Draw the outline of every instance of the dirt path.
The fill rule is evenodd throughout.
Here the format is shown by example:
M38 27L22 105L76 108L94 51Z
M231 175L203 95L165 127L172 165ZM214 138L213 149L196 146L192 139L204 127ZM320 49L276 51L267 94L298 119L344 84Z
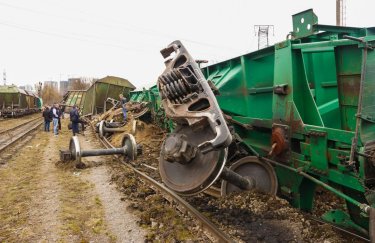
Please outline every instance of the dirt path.
M71 133L64 129L57 138L51 133L46 133L38 130L33 135L21 142L16 149L5 151L0 157L0 242L143 242L145 232L136 225L137 218L128 211L126 202L121 201L121 196L114 186L109 185L110 177L102 158L94 158L98 162L93 166L84 170L76 170L72 165L57 163L59 159L59 150L67 148ZM95 146L94 139L80 136L82 147ZM63 129L67 127L63 120Z
M58 179L58 171L55 166L54 159L50 154L57 154L58 151L55 145L56 141L55 137L49 136L44 136L47 144L43 148L42 160L40 162L40 174L43 175L43 180L39 180L38 194L33 195L32 199L33 208L38 210L31 210L29 215L31 222L29 223L33 223L33 219L39 219L39 224L38 231L33 230L35 234L48 242L56 242L59 238L58 228L61 224L61 220L59 218L60 209L61 205L59 200L59 196L61 193L61 188ZM33 146L36 148L40 147L40 143Z
M121 200L121 193L117 190L115 185L110 184L110 174L106 166L102 166L112 157L97 156L99 157L93 157L83 158L83 162L91 167L89 170L85 170L82 174L83 178L84 178L94 185L95 192L99 195L104 207L105 218L108 223L109 230L115 235L118 242L133 242L142 241L145 231L138 227L136 223L139 220L131 213L128 210L129 203L125 201ZM92 131L88 130L85 137L80 137L82 149L91 149L100 148L100 144L96 140Z

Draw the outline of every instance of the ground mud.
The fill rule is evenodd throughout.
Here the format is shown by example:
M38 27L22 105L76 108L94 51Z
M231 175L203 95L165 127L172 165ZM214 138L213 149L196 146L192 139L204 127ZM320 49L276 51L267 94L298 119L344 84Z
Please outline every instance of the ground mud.
M231 195L227 197L218 199L203 194L196 196L187 198L188 201L221 227L226 232L239 242L343 242L362 242L333 229L331 226L311 220L311 216L319 216L326 211L335 208L339 208L344 209L343 202L327 192L323 190L317 190L314 210L311 215L294 208L285 200L272 196L262 194L255 192L247 192ZM143 154L133 163L135 166L145 164L152 166L157 168L161 145L166 133L152 125L140 122L135 135L137 143L141 143L143 150ZM122 190L127 198L139 198L144 201L147 198L153 198L158 200L164 200L159 196L154 194L151 190L147 189L139 190L142 186L135 176L129 171L126 176L117 176L114 173L113 180L120 185ZM145 219L142 215L141 223L150 226L164 223L153 223L154 218L147 214ZM110 136L110 141L120 147L122 134L118 133ZM126 128L127 132L132 132L132 119L129 119ZM155 178L160 180L157 171L148 170L148 174L153 174ZM144 204L134 204L135 209L143 211ZM160 232L154 231L153 239ZM152 207L159 204L155 203L146 207Z

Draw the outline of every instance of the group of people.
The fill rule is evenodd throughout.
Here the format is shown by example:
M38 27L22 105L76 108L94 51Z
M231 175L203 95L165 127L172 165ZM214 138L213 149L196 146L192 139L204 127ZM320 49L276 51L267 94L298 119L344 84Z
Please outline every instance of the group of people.
M42 115L44 118L44 131L49 133L50 129L50 124L52 121L53 125L53 132L55 136L58 136L59 132L61 129L61 118L64 118L64 113L60 107L59 104L53 104L52 108L49 106L45 106ZM79 125L81 122L82 126L82 132L84 129L84 123L85 122L80 119L79 108L75 106L73 106L70 112L71 130L72 128L73 136L74 136L79 133Z
M53 106L52 107L48 106L45 106L43 111L42 115L44 118L44 130L45 132L49 132L50 130L50 124L52 121L53 125L53 131L55 136L58 136L59 130L61 130L61 118L63 118L63 111L60 109L59 104L53 104Z
M55 103L52 107L48 106L45 106L42 114L44 118L44 131L49 133L50 129L50 123L53 122L53 131L55 136L58 136L59 132L61 129L61 118L64 118L64 113L62 109L60 108L59 104ZM79 109L75 104L71 109L70 114L71 128L74 136L79 133L79 125L80 123L82 127L82 131L84 131L84 124L85 122L80 118L80 114ZM119 96L123 113L123 117L125 122L126 122L127 115L127 111L126 107L127 99L122 95L124 94L120 94Z

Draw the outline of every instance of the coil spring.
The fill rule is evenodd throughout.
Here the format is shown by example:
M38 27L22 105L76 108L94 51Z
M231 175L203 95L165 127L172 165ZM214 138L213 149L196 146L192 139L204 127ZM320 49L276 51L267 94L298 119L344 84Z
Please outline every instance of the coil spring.
M184 97L186 97L190 92L191 91L189 86L185 82L183 79L181 74L175 69L171 70L173 71L164 74L159 77L159 81L164 85L161 85L161 89L165 96L170 100L175 103L182 103Z

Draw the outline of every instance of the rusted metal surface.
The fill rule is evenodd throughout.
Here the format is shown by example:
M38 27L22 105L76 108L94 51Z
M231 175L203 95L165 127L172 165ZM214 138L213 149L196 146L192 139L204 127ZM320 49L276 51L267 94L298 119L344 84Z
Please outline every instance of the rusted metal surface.
M231 143L232 138L221 111L211 88L201 72L196 62L190 55L180 41L175 41L166 48L160 51L165 59L166 68L163 73L159 76L157 84L161 97L163 106L167 117L174 121L177 125L173 132L168 135L162 146L159 164L159 171L164 183L173 190L181 194L185 194L189 195L201 192L213 184L218 178L224 167L226 160L227 151L226 147Z
M107 102L108 98L114 100L119 100L119 94L123 94L125 97L129 98L130 91L134 90L135 86L131 84L128 80L117 77L111 76L106 77L98 80L94 83L86 90L69 90L63 99L61 103L63 107L66 107L64 111L69 112L70 108L75 105L80 108L82 115L94 114L93 115L105 112L107 110L116 105L115 102Z
M24 90L13 85L6 86L0 86L0 116L7 117L18 117L24 115L31 114L37 112L41 110L42 102L41 98L40 98L35 94L33 92Z
M274 126L272 131L272 135L271 139L272 149L270 153L270 155L278 155L287 149L289 145L288 138L287 130L285 128L278 126Z
M213 130L215 135L213 138L198 145L201 150L209 151L214 149L228 146L231 141L231 136L217 102L215 97L211 89L195 61L190 55L180 41L175 41L166 48L161 51L162 55L166 60L166 68L158 80L158 87L161 94L162 102L165 109L166 115L180 125L187 125L199 128L204 128ZM170 59L171 53L175 53L174 57Z
M214 183L218 177L224 166L226 161L226 151L222 150L214 150L203 154L200 150L197 150L195 156L189 157L189 161L178 162L183 159L177 159L173 162L167 161L168 157L164 155L166 149L165 145L167 141L163 143L163 147L159 162L159 171L164 183L170 188L178 193L185 194L194 194L203 191ZM198 137L190 127L184 127L183 129L179 129L176 133L183 135L187 141L195 147L203 141L205 141L213 136L209 131L202 133ZM179 156L184 157L185 148L183 148Z
M254 181L254 189L262 192L267 193L275 196L278 188L277 178L274 170L271 165L267 162L260 160L254 156L249 156L241 159L235 162L229 169L234 172L242 176L247 179ZM237 192L242 191L239 187L223 179L221 189L221 195L223 196L228 195L233 192Z

